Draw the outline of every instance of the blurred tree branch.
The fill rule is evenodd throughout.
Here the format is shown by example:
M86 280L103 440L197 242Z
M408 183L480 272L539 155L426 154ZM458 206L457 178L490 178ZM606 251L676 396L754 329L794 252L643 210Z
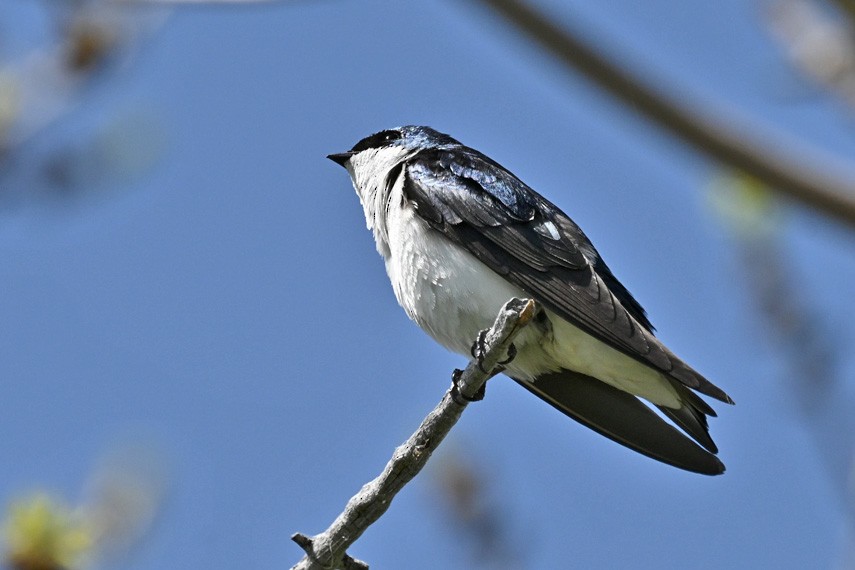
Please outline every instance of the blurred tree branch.
M10 503L1 527L3 549L0 566L6 570L81 570L105 566L105 560L113 562L131 550L151 528L156 515L162 507L164 490L166 481L158 455L143 447L133 446L112 454L90 477L86 500L75 505L42 489L16 498Z
M495 470L482 458L474 457L469 449L466 453L454 452L445 452L440 460L439 469L434 469L435 491L444 515L445 528L455 542L464 550L469 551L470 561L466 566L473 569L480 568L487 570L521 570L528 566L525 555L531 549L520 539L524 536L511 527L519 518L509 511L506 504L510 496L506 493L497 493L490 489Z
M544 14L518 0L481 0L483 4L500 14L519 31L539 43L567 67L579 71L634 109L711 157L761 180L776 191L802 203L827 216L855 227L855 173L819 156L814 149L787 148L786 137L752 125L738 125L733 120L676 99L646 85L631 73L610 61L577 35L552 23ZM100 62L115 40L111 37L88 34L76 36L69 62L71 68L88 70L93 68L92 61ZM249 4L264 3L270 0L107 0L101 5L142 4L162 5L229 4ZM855 7L855 0L835 0L838 4L851 12Z
M772 340L780 354L788 381L783 383L813 438L818 455L844 505L851 522L855 522L855 505L852 485L855 462L855 424L851 413L852 399L848 393L843 361L848 349L843 332L835 329L812 305L815 300L804 294L813 290L807 285L809 281L794 268L787 249L781 245L782 215L767 186L754 179L738 175L723 176L712 188L713 205L724 223L730 227L738 249L747 291L756 306L759 323L764 327L764 338Z
M115 4L143 5L147 4L154 5L200 5L223 4L245 5L252 4L267 4L280 2L282 0L104 0L106 3Z
M480 0L501 15L519 31L547 50L569 69L577 70L632 108L704 153L728 165L755 177L777 191L851 227L855 227L855 173L841 173L839 168L816 158L817 152L800 149L796 152L784 148L781 134L766 131L762 136L756 127L747 128L738 126L727 118L675 99L646 85L631 73L614 64L579 37L551 22L544 14L518 0ZM814 157L810 162L805 159L806 155Z
M852 18L848 17L846 12L832 6L825 6L815 0L771 0L764 11L765 20L773 36L779 41L787 56L797 71L829 93L835 95L855 110L855 30Z
M135 62L143 44L168 16L168 10L157 8L137 10L103 0L79 0L74 2L45 2L41 7L43 18L21 49L7 54L0 48L0 213L31 203L49 203L53 205L70 205L74 200L96 196L105 191L113 191L151 167L161 154L163 139L157 120L135 118L140 112L123 109L97 127L85 127L72 136L57 134L51 130L85 108L98 91L109 85L117 75Z
M56 10L46 10L52 31L44 45L38 45L16 61L0 63L0 160L19 150L32 139L72 113L99 79L104 79L130 60L142 41L159 22L154 12L149 11L145 17L100 0L92 0L58 5Z
M845 11L849 14L850 18L855 18L855 0L833 0L841 9Z
M514 337L534 317L535 305L531 300L511 299L500 311L495 322L484 338L482 358L471 361L463 372L455 371L455 382L434 410L427 416L414 434L394 452L393 457L379 476L364 486L348 503L344 510L326 531L311 538L297 532L292 539L306 551L306 555L291 570L317 570L339 568L352 570L368 568L366 564L350 557L346 551L388 508L396 494L421 471L432 454L459 419L468 404L479 392L507 354Z

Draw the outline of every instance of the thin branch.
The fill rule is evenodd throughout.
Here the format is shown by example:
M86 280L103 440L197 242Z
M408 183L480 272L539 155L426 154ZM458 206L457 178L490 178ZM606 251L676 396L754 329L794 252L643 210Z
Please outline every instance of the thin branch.
M605 58L580 38L553 23L535 8L517 0L480 0L511 23L516 29L538 43L567 67L580 71L597 84L631 107L701 151L718 160L759 179L775 190L849 226L855 226L855 175L835 173L839 168L814 160L809 162L804 159L806 152L783 149L782 136L768 132L762 137L756 128L741 127L721 116L716 116L647 86L632 74ZM817 156L815 151L806 154Z
M390 461L378 477L364 486L348 503L344 510L326 531L311 538L299 533L292 536L293 540L305 550L306 556L291 570L327 570L338 568L349 570L367 569L368 565L347 555L346 551L388 508L396 494L422 470L431 455L456 423L469 402L476 397L506 356L515 336L534 316L535 304L532 300L511 299L502 309L492 327L483 338L482 357L469 363L463 372L455 371L454 384L434 410L427 416L414 434L402 445L396 449Z

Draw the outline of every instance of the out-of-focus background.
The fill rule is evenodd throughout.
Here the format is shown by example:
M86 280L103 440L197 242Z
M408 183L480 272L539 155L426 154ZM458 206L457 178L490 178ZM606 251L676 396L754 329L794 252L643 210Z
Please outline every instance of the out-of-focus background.
M691 148L549 55L482 2L293 1L232 5L6 0L0 4L0 496L18 519L43 521L50 500L100 523L94 539L64 546L69 566L130 569L290 567L303 553L288 536L322 531L363 483L374 477L448 387L451 370L466 361L434 344L398 308L346 172L325 158L377 130L404 124L428 124L490 155L571 215L646 309L666 344L735 398L736 407L720 405L710 428L729 471L715 479L683 472L628 451L565 418L503 377L491 380L485 401L471 407L432 462L349 552L379 568L853 568L852 504L855 385L855 229ZM765 150L855 173L855 18L848 3L813 0L592 2L543 0L529 4L647 85L757 135Z

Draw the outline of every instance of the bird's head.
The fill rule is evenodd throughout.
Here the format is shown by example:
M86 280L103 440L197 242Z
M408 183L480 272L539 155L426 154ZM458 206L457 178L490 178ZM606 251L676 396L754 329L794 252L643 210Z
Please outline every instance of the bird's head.
M419 152L438 149L448 149L461 146L459 142L447 135L425 126L404 126L378 132L364 138L355 144L349 151L328 155L328 158L347 169L353 181L356 191L365 207L371 201L370 196L383 196L400 171L404 162Z
M355 157L361 157L359 161L361 162L368 158L375 159L380 155L409 155L419 151L433 149L448 148L461 144L448 135L439 132L427 126L417 126L409 125L385 130L375 133L360 140L349 151L327 155L330 159L346 168L353 162Z

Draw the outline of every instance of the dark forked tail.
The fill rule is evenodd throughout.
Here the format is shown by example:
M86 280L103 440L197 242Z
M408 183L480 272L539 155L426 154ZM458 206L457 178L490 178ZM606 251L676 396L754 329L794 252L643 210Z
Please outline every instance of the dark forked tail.
M544 375L531 382L517 380L518 383L568 416L607 437L631 449L655 459L682 469L708 475L716 475L725 472L725 466L714 454L705 450L659 416L636 397L589 376L569 370ZM694 419L700 413L702 425L697 425L697 431L703 431L708 448L716 449L706 433L706 419L702 412L695 408L689 409L690 403L685 403L684 410L688 413L682 414L677 410L675 420L682 426L681 416Z

